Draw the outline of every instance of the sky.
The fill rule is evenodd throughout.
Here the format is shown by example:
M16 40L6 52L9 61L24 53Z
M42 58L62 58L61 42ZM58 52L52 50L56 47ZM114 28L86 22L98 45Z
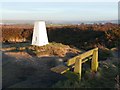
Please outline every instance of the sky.
M55 2L48 2L48 0L46 0L43 2L36 2L38 1L30 2L16 2L13 0L13 2L10 2L6 0L0 2L0 19L5 20L42 20L59 21L63 21L61 20L68 21L97 21L102 20L100 21L107 20L117 20L118 18L118 2L114 0L110 0L110 2L99 2L101 1L95 2L78 2L75 0L71 0L68 2L61 2L63 1Z
M0 2L119 2L119 0L1 0Z

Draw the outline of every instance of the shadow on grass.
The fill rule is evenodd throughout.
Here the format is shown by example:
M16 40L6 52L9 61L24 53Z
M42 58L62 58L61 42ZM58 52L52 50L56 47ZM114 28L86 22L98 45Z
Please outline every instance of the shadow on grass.
M14 58L16 57L11 57L4 54L3 53L3 57L2 59L3 63L2 67L3 73L2 72L3 78L2 77L3 81L3 86L1 87L6 88L10 87L13 88L26 88L24 87L31 88L50 87L58 81L64 79L65 79L65 77L59 74L57 74L51 71L50 70L51 67L56 66L56 64L60 64L59 61L57 61L55 60L60 58L48 57L34 58L33 56L32 60L34 61L29 60L31 59L25 60L27 59L21 59L21 60Z

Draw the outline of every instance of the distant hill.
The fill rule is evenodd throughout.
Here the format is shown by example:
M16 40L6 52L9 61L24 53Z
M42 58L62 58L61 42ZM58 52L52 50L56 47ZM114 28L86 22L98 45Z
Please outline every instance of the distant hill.
M116 23L117 25L118 21L119 20L114 20L100 21L79 21L81 20L77 21L66 21L60 20L62 21L55 20L57 21L46 21L46 24L79 24L83 23L88 24L100 23L104 23L102 24L107 23ZM34 24L35 21L39 21L37 20L2 20L1 22L0 20L0 24Z

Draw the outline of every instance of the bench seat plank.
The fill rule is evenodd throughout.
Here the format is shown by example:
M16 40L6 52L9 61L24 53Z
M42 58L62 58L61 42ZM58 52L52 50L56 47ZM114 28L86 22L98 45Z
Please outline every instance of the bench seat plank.
M68 69L69 71L69 68L68 67L63 65L61 65L51 68L51 71L61 74L65 73Z

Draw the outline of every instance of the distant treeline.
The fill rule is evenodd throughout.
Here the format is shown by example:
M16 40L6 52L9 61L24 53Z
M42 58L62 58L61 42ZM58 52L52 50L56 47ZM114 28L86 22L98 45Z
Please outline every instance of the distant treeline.
M79 48L79 47L83 48L82 47L93 45L101 45L106 46L110 48L115 46L119 44L117 43L120 37L120 29L118 25L118 24L107 23L105 24L86 24L74 25L52 26L52 25L47 27L47 30L50 43L51 42L59 42L65 44L72 45ZM32 38L33 28L33 26L31 25L3 25L1 29L2 31L2 36L0 40L5 43L18 42L30 42Z

